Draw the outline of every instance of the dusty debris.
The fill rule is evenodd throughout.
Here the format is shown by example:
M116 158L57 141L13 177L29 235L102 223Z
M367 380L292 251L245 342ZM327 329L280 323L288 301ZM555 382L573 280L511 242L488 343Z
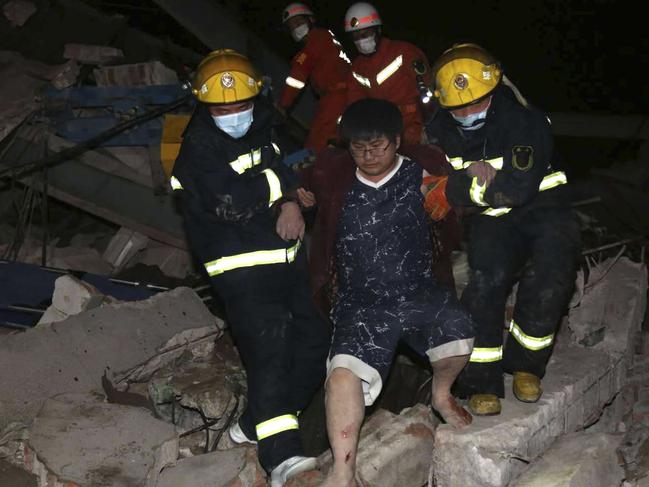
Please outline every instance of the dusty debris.
M624 471L619 464L616 449L622 441L622 435L603 434L573 433L562 437L558 440L528 469L513 483L511 487L607 487L620 486L625 477Z
M165 85L177 84L179 82L176 72L168 68L158 61L154 61L146 63L141 63L102 67L93 71L97 86L142 86Z
M108 404L95 395L83 394L61 394L46 401L31 426L25 462L28 471L39 474L40 480L39 487L51 486L53 479L59 483L72 482L79 487L131 487L135 486L156 487L160 471L165 467L175 465L178 454L178 437L173 425L155 419L145 409ZM47 471L46 482L42 482L43 471Z
M139 365L144 364L153 356L165 350L168 343L180 351L190 348L192 339L213 339L215 333L220 332L216 319L193 291L187 288L179 288L159 294L147 300L106 305L72 316L45 329L32 329L20 334L4 336L0 343L0 390L4 391L0 398L0 429L12 421L30 422L45 400L56 393L102 391L101 378L104 372L119 376Z
M64 46L63 58L68 59L72 59L82 64L91 64L102 65L116 62L124 57L122 50L109 46L105 46L73 43L69 43Z
M33 2L25 0L12 0L4 4L3 9L3 13L13 27L22 27L32 15L37 11L37 7Z
M238 447L230 450L214 452L179 460L176 466L165 469L160 476L157 487L177 487L181 486L206 487L227 487L231 486L252 487L267 487L266 474L258 463L255 447Z
M145 248L149 240L146 236L136 231L121 227L117 233L112 238L103 254L103 259L110 263L114 268L119 269L126 265L134 255Z
M105 295L92 285L70 275L64 275L56 279L52 302L38 322L37 326L55 322L61 321L72 315L75 315L87 310L95 308L103 304L114 303L115 299Z

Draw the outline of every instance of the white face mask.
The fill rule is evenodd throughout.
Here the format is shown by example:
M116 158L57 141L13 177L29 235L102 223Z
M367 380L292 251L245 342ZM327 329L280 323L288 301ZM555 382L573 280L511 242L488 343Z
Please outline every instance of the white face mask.
M308 33L309 31L309 26L306 24L302 24L295 28L296 29L291 30L291 35L293 39L297 42L301 41Z
M488 110L489 106L483 111L465 116L457 116L451 112L451 116L458 122L463 130L469 130L467 131L477 130L484 126L487 115Z
M250 109L243 111L231 114L216 116L212 116L217 127L224 131L233 138L239 138L245 135L249 129L253 121L253 106Z
M376 36L374 35L370 37L364 37L360 39L353 41L360 53L365 54L370 54L376 51Z

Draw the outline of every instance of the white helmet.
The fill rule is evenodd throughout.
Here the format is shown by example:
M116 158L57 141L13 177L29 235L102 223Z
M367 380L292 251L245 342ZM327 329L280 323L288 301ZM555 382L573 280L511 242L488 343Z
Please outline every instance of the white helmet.
M365 2L358 2L349 7L345 15L344 23L345 31L350 32L376 26L382 26L382 21L378 12L374 6Z
M314 13L305 3L296 2L288 5L284 10L282 16L282 22L285 22L291 18L302 15L307 16L314 16Z

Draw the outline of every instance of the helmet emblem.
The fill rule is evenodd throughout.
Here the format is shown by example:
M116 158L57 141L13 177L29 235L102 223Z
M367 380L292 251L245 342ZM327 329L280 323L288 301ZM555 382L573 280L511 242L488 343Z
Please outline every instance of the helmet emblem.
M225 88L231 88L233 87L235 82L234 78L231 73L227 72L221 76L221 85Z
M467 87L468 83L468 81L465 75L463 74L457 74L454 79L453 82L454 86L459 90L463 90Z
M248 86L252 88L255 84L255 80L251 77L249 77L247 82Z
M355 17L353 17L350 21L350 23L351 27L355 27L359 25L359 19Z
M491 80L492 76L492 75L491 71L487 70L483 70L482 73L482 78L485 80Z

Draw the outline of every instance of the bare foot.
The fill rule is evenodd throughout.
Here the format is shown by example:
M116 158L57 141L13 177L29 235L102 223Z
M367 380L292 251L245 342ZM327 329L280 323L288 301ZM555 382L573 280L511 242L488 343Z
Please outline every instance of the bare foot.
M347 476L337 475L330 473L319 487L358 487L356 481L354 477L348 478Z
M468 426L472 421L472 415L457 403L455 399L452 395L446 395L439 398L433 398L432 405L435 410L439 413L447 424L449 424L455 428L462 428Z

